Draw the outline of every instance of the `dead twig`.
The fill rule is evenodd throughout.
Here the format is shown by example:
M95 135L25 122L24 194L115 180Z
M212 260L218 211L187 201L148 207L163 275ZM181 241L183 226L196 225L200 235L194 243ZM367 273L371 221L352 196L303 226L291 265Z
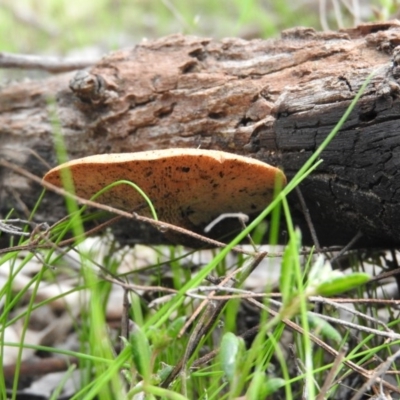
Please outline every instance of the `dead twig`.
M0 68L13 68L33 70L42 70L51 73L59 73L83 69L93 65L99 60L95 59L85 61L74 59L62 59L55 57L31 55L17 54L8 53L4 52L0 52Z
M334 360L334 362L322 386L316 399L317 400L324 400L328 397L327 396L329 390L332 386L334 379L336 375L340 369L341 365L348 350L348 346L349 345L345 344L344 345L339 351L337 355Z
M400 349L396 353L391 356L377 368L376 368L374 373L370 375L369 379L367 380L361 388L357 390L356 394L353 396L351 400L357 400L361 399L364 393L371 388L371 386L378 382L382 388L384 381L380 377L385 374L389 369L391 364L395 363L396 359L400 357ZM381 390L383 393L383 388Z
M7 219L5 220L0 220L0 231L6 233L17 236L23 236L28 237L32 234L28 232L27 232L23 230L23 227L17 226L14 224L30 225L34 224L30 221L19 219Z

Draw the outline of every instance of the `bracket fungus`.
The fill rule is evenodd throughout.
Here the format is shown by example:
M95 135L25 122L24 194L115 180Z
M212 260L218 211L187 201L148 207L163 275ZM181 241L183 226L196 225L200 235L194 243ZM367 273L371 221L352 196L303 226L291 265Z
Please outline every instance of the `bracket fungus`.
M145 192L152 202L160 220L201 233L206 225L223 213L241 213L252 215L264 209L272 200L275 184L279 179L282 186L287 182L282 170L258 160L221 151L183 148L169 149L128 153L96 155L70 161L52 169L43 178L46 182L62 187L60 171L67 168L71 171L76 194L82 198L89 199L106 186L120 180L127 180L133 182ZM113 187L95 200L101 203L130 212L136 211L140 214L150 217L150 211L143 197L132 187L122 184Z

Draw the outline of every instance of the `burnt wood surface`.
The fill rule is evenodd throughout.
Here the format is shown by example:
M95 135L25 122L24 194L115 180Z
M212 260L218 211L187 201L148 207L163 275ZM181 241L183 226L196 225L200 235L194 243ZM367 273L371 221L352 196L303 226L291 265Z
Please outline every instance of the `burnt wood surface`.
M41 177L49 168L57 164L54 149L54 116L51 109L55 104L59 124L71 159L99 153L125 152L174 147L197 147L223 150L253 157L283 168L289 180L296 173L339 120L369 74L376 69L375 75L345 125L322 155L323 162L314 173L300 185L321 245L345 244L359 232L363 234L358 246L397 246L400 242L400 134L399 68L396 61L397 47L400 43L400 25L396 22L364 25L348 31L320 33L312 29L296 28L283 32L280 39L246 41L235 37L222 40L175 35L142 43L132 48L111 53L90 69L51 77L38 81L13 82L0 88L0 159L8 160ZM0 167L0 217L4 218L14 208L13 217L26 218L38 198L42 187L5 167ZM63 199L48 192L35 215L35 221L55 222L66 214ZM124 223L117 228L118 236L133 242L153 243L160 240L160 235L145 227ZM301 227L305 240L309 242L309 233L296 195L292 193L290 200L296 223Z

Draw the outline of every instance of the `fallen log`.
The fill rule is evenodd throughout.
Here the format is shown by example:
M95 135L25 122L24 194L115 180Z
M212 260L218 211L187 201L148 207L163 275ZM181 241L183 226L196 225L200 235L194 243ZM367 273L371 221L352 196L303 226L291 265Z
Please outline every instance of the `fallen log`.
M13 82L0 89L0 159L9 161L40 177L57 163L54 148L54 130L61 129L69 159L95 154L125 152L178 147L217 149L253 157L282 168L290 180L337 123L369 74L376 71L365 92L341 130L322 154L323 163L301 184L300 188L321 245L346 244L360 232L359 246L397 246L400 242L400 176L398 169L400 162L400 117L398 52L400 41L400 23L393 22L370 24L339 32L319 32L306 28L296 28L283 32L280 39L246 41L235 37L222 40L176 35L141 43L133 48L110 53L90 69L54 76L39 81ZM0 217L4 218L13 209L12 217L27 218L42 190L39 185L3 166L0 170ZM36 221L52 223L66 215L63 198L48 192L34 216ZM162 235L137 224L124 224L115 230L121 241L154 243L161 240ZM294 193L290 197L291 208L296 224L301 227L305 241L310 243L310 235L298 197ZM52 110L56 110L56 125Z

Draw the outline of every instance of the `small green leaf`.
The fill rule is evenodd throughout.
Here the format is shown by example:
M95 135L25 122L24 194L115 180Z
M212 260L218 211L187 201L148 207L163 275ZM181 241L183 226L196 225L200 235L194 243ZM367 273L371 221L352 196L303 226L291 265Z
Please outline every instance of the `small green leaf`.
M162 382L169 376L173 369L173 367L164 363L161 363L162 368L159 370L157 372L152 378L152 384L154 385L158 385Z
M310 325L313 329L318 331L323 337L328 338L337 343L339 343L343 340L339 332L328 322L321 318L316 315L308 314L308 318Z
M357 287L364 284L369 281L370 277L367 273L353 273L348 275L343 275L345 274L330 277L330 279L326 280L320 284L315 288L316 294L327 297L339 294L348 291Z
M244 351L244 344L243 339L238 337L232 333L228 332L223 337L221 342L220 353L220 357L222 368L228 380L232 383L235 379L235 375L240 364L241 357Z
M264 371L258 370L254 372L252 380L249 389L246 394L246 399L253 400L264 399L268 396L272 394L281 387L285 385L285 380L280 378L276 378L268 379Z
M167 331L168 336L173 339L176 339L180 331L184 325L186 321L186 317L184 316L182 316L176 319L168 326Z
M124 345L124 347L126 347L130 345L130 343L125 337L121 336L120 338L122 342Z
M129 339L131 346L133 361L138 372L143 378L144 382L149 382L151 374L150 366L151 356L151 352L150 345L147 338L145 334L142 330L138 325L133 323L133 327L130 334Z
M284 379L280 378L271 378L266 381L263 393L263 398L272 394L282 387L286 384L286 381Z

